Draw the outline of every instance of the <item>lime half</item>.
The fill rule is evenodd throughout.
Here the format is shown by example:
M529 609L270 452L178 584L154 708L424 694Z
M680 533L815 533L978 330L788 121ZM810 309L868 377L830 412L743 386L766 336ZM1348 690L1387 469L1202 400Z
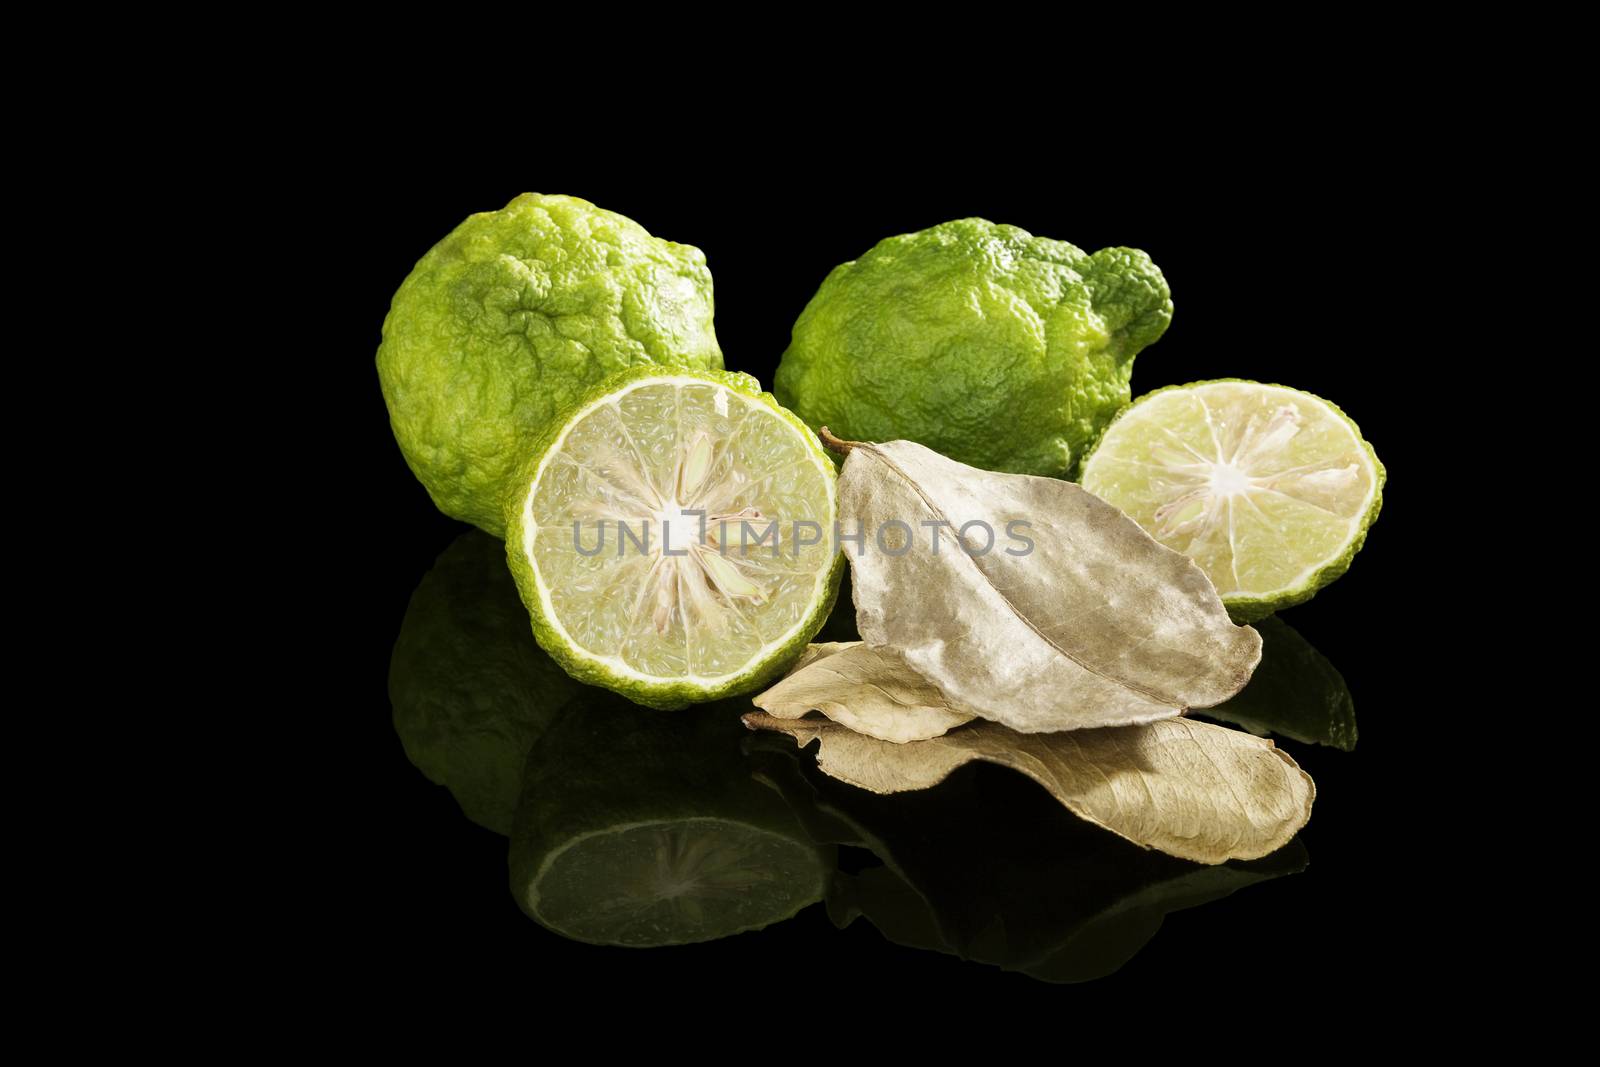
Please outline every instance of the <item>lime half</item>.
M750 691L782 671L823 623L834 601L842 557L834 550L835 468L811 431L743 374L674 372L644 366L623 372L591 392L533 446L507 503L507 554L540 643L574 676L653 707L672 708Z
M1280 386L1243 381L1214 381L1166 388L1141 397L1112 423L1086 461L1080 478L1084 488L1124 511L1160 542L1193 558L1208 575L1236 620L1250 621L1304 601L1347 570L1380 509L1385 470L1355 424L1334 405L1311 394Z

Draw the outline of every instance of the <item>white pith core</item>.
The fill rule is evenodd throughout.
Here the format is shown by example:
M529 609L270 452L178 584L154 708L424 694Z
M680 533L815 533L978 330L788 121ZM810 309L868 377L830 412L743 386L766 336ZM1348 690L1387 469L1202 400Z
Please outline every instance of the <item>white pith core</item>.
M1314 397L1281 387L1221 382L1158 394L1133 409L1110 429L1083 472L1083 486L1124 510L1161 542L1196 559L1223 595L1260 596L1300 587L1344 551L1360 530L1378 488L1372 458L1349 422Z
M626 679L681 682L708 689L731 680L791 641L803 625L832 567L833 467L803 432L761 401L699 378L672 376L640 380L580 410L543 457L523 503L523 552L534 574L545 617L575 654ZM593 549L603 522L604 551L588 560L572 555L573 520L582 524L580 545ZM818 524L820 544L799 547L793 537L795 520ZM776 522L779 556L773 557L771 543L753 544Z

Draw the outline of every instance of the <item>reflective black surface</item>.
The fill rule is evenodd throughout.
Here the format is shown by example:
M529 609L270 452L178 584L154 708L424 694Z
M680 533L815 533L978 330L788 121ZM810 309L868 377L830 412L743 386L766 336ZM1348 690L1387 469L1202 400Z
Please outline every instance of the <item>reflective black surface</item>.
M747 697L673 713L654 711L569 679L535 643L496 539L472 530L451 543L413 593L393 654L389 681L395 728L408 756L428 779L447 789L468 821L510 838L510 895L529 917L557 936L594 944L656 949L751 934L818 904L839 929L863 919L895 946L943 953L1051 982L1081 982L1110 975L1136 955L1172 912L1201 906L1242 889L1305 870L1310 858L1300 839L1262 860L1205 867L1142 849L1077 819L1026 778L996 767L967 767L933 789L882 797L829 779L786 737L748 734L739 722ZM1261 667L1245 692L1208 715L1252 729L1347 750L1355 748L1354 703L1339 673L1286 623L1268 620ZM835 640L855 637L847 586L825 634Z

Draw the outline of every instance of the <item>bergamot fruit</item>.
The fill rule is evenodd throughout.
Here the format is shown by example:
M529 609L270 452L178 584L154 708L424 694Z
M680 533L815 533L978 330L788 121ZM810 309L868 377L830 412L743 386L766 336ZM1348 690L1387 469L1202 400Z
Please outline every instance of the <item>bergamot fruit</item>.
M578 696L599 692L572 679L528 634L527 615L505 563L504 545L480 531L468 531L446 549L413 593L390 659L389 687L394 727L410 760L430 781L448 788L469 820L507 836L518 798L523 765L534 742Z
M1386 471L1354 422L1334 405L1311 394L1281 386L1228 380L1169 387L1144 396L1113 421L1084 464L1082 487L1124 511L1163 544L1194 559L1208 575L1234 618L1247 623L1306 600L1346 571L1380 510Z
M622 372L583 397L559 423L529 445L506 506L506 552L540 644L578 679L613 689L639 703L670 709L751 691L782 672L826 620L836 594L842 557L835 546L836 470L815 436L746 375L642 368Z
M964 218L882 241L864 255L831 271L798 319L775 379L775 395L815 428L825 425L841 437L862 441L913 440L966 464L989 470L1062 477L1072 474L1084 448L1128 400L1133 357L1165 332L1173 310L1163 275L1143 251L1108 247L1090 255L1066 242L1031 236L1025 229Z
M441 511L502 537L502 492L520 454L517 445L542 429L585 390L619 369L640 364L719 369L723 361L713 328L712 279L699 249L656 239L633 221L575 197L523 194L499 211L472 215L424 256L397 290L385 322L376 362L394 433L406 460Z
M835 850L813 843L778 794L758 783L742 754L741 706L713 705L666 718L632 706L588 708L563 718L530 752L512 838L510 865L512 892L528 916L561 935L584 942L631 947L652 947L714 940L781 921L822 898Z

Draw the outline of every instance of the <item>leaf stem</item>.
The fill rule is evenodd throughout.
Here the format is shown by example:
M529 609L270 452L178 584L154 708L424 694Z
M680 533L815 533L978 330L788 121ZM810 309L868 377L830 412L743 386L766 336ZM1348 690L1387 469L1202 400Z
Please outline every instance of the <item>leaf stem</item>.
M858 442L848 441L835 437L826 425L819 428L819 437L825 447L842 455L847 454L862 443Z

